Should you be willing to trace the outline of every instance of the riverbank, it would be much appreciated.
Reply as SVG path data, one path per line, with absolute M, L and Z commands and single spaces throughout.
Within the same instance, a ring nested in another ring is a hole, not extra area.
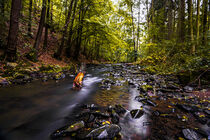
M 0 74 L 0 86 L 6 86 L 16 84 L 23 84 L 36 80 L 41 79 L 42 81 L 46 81 L 51 79 L 58 80 L 65 78 L 66 75 L 71 75 L 77 73 L 78 68 L 78 64 L 74 63 L 66 63 L 61 61 L 53 60 L 49 58 L 47 59 L 49 60 L 43 61 L 34 62 L 27 60 L 21 60 L 15 63 L 9 62 L 1 63 L 0 68 L 1 69 Z

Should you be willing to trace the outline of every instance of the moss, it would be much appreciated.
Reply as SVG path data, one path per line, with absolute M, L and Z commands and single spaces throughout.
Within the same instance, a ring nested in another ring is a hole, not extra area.
M 148 90 L 152 90 L 154 88 L 150 85 L 142 85 L 141 87 L 146 93 Z

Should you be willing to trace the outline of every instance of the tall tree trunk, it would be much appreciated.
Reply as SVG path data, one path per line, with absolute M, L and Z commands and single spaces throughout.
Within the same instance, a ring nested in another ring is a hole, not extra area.
M 132 22 L 132 26 L 133 30 L 132 29 L 133 38 L 134 52 L 134 56 L 135 62 L 137 58 L 136 53 L 136 47 L 135 36 L 135 32 L 134 21 L 133 10 L 133 6 L 134 4 L 132 0 L 131 3 L 131 7 L 130 11 L 131 11 Z
M 76 14 L 74 13 L 76 13 L 77 5 L 78 0 L 76 0 L 74 4 L 72 17 L 71 20 L 69 34 L 67 42 L 67 47 L 68 45 L 67 50 L 67 52 L 69 52 L 68 54 L 71 58 L 71 50 L 72 42 L 73 28 L 75 18 Z
M 48 43 L 48 36 L 49 22 L 49 14 L 50 4 L 50 0 L 48 0 L 47 7 L 47 13 L 45 27 L 45 35 L 44 46 L 43 47 L 44 51 L 46 51 Z
M 148 29 L 147 30 L 149 34 L 150 25 L 148 24 L 150 24 L 149 15 L 149 4 L 148 0 L 146 0 L 146 4 L 147 14 L 147 25 Z
M 57 56 L 59 59 L 62 53 L 65 41 L 67 31 L 70 20 L 71 15 L 72 11 L 72 7 L 74 2 L 74 0 L 71 0 L 71 3 L 70 3 L 67 17 L 65 23 L 62 36 L 61 44 L 56 55 L 57 55 Z
M 196 35 L 197 45 L 199 45 L 199 41 L 200 35 L 199 37 L 200 27 L 200 0 L 197 0 L 197 15 L 196 24 L 197 30 Z
M 51 0 L 50 9 L 50 26 L 51 32 L 54 31 L 53 18 L 53 0 Z
M 84 14 L 83 13 L 84 4 L 84 0 L 81 0 L 80 8 L 79 13 L 79 26 L 77 30 L 77 35 L 76 48 L 74 54 L 74 59 L 77 60 L 78 60 L 79 54 L 80 54 L 81 42 L 82 35 L 83 23 Z
M 19 28 L 19 20 L 21 8 L 21 0 L 12 0 L 12 3 L 10 17 L 10 25 L 8 39 L 7 47 L 6 52 L 6 59 L 9 61 L 16 61 L 17 57 L 16 54 L 17 48 L 16 48 L 18 32 Z
M 180 42 L 184 42 L 185 38 L 185 0 L 179 0 L 179 15 L 178 30 L 178 41 Z
M 141 9 L 140 4 L 141 6 L 140 0 L 139 1 L 138 5 L 139 3 L 138 8 L 139 8 L 138 15 L 138 21 L 137 34 L 137 48 L 139 51 L 140 46 L 139 48 L 139 37 L 140 31 L 139 33 L 140 27 L 140 11 L 141 11 L 140 7 Z
M 133 3 L 134 5 L 133 0 L 131 4 L 131 8 L 130 11 L 131 9 L 132 22 L 132 29 L 133 39 L 134 51 L 136 50 L 135 45 L 135 30 L 134 23 L 133 10 Z
M 43 0 L 42 8 L 41 15 L 41 16 L 38 29 L 34 45 L 34 47 L 36 51 L 36 56 L 38 59 L 38 51 L 42 35 L 44 25 L 45 21 L 46 9 L 46 0 Z
M 207 8 L 208 0 L 203 0 L 203 43 L 202 41 L 203 45 L 206 45 L 207 39 L 207 15 L 208 9 Z
M 173 27 L 173 14 L 172 11 L 173 13 L 172 8 L 172 1 L 170 0 L 168 0 L 168 40 L 171 40 L 172 39 Z
M 32 17 L 32 10 L 33 0 L 30 0 L 29 3 L 29 15 L 28 28 L 28 34 L 31 38 L 32 33 L 31 35 L 31 31 Z
M 193 0 L 188 0 L 188 30 L 190 38 L 192 45 L 192 54 L 196 53 L 195 52 L 194 38 L 193 31 L 193 18 L 192 20 L 193 15 L 193 11 L 192 6 L 193 8 L 192 1 Z
M 5 0 L 2 0 L 1 3 L 1 10 L 2 14 L 1 12 L 2 16 L 3 17 L 4 17 L 5 5 Z

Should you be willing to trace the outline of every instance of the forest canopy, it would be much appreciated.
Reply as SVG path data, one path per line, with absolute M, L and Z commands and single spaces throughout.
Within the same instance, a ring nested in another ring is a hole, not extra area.
M 64 60 L 69 57 L 72 60 L 81 61 L 85 59 L 90 61 L 95 60 L 99 62 L 134 62 L 143 65 L 154 67 L 153 69 L 172 71 L 176 72 L 187 69 L 200 69 L 208 67 L 209 63 L 210 29 L 210 23 L 209 19 L 210 15 L 210 2 L 207 0 L 7 0 L 2 0 L 0 4 L 1 8 L 0 27 L 1 31 L 0 36 L 1 59 L 8 61 L 16 61 L 22 57 L 26 57 L 32 61 L 37 61 L 42 54 L 50 52 L 51 56 L 59 60 Z

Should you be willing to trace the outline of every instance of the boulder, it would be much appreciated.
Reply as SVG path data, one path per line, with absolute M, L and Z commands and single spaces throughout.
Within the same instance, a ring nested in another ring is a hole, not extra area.
M 7 62 L 7 66 L 13 68 L 14 68 L 19 64 L 11 62 Z
M 54 138 L 61 137 L 69 135 L 73 132 L 75 132 L 84 127 L 85 125 L 84 121 L 79 121 L 81 122 L 77 122 L 69 126 L 70 125 L 61 128 L 57 130 L 53 133 L 51 134 L 51 138 Z
M 123 106 L 119 104 L 120 105 L 115 105 L 115 108 L 114 108 L 117 114 L 122 114 L 126 113 L 126 109 L 124 108 L 123 107 Z
M 132 110 L 131 109 L 130 114 L 132 117 L 132 118 L 137 119 L 141 117 L 144 113 L 144 111 L 139 109 L 134 109 L 136 110 Z
M 114 124 L 109 124 L 111 125 L 106 124 L 108 125 L 105 125 L 96 129 L 92 130 L 86 137 L 88 138 L 95 139 L 111 139 L 115 137 L 117 135 L 118 135 L 121 130 L 121 129 L 118 125 Z
M 187 140 L 199 140 L 200 138 L 200 137 L 194 130 L 190 129 L 184 129 L 183 128 L 182 133 Z
M 8 85 L 9 84 L 9 80 L 8 82 L 6 78 L 1 78 L 0 76 L 0 85 Z

